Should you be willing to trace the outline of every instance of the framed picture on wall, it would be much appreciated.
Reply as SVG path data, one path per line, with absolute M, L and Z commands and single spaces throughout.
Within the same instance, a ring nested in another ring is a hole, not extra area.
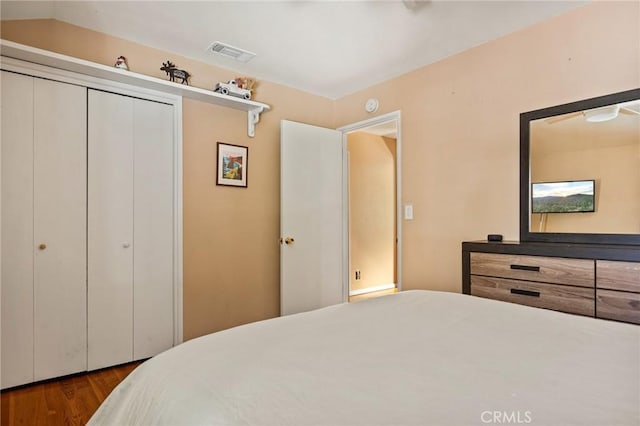
M 217 179 L 216 184 L 226 186 L 247 187 L 248 155 L 248 147 L 217 142 Z

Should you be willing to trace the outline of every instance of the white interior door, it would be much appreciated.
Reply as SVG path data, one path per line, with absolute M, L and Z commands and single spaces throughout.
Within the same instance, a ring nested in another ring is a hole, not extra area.
M 133 294 L 134 328 L 133 359 L 149 358 L 173 346 L 174 329 L 173 294 L 174 237 L 173 232 L 173 180 L 173 106 L 156 102 L 134 99 L 134 197 L 134 289 Z
M 34 322 L 33 299 L 34 240 L 33 235 L 33 104 L 34 78 L 3 71 L 0 75 L 1 111 L 1 207 L 2 256 L 1 295 L 1 356 L 0 375 L 2 388 L 33 382 L 33 326 Z
M 343 165 L 342 132 L 284 120 L 281 123 L 281 254 L 281 314 L 286 315 L 310 310 L 343 302 L 344 297 L 343 276 Z
M 86 148 L 86 88 L 42 79 L 35 79 L 34 108 L 34 240 L 35 244 L 34 295 L 34 381 L 86 370 Z
M 88 106 L 88 369 L 90 370 L 131 361 L 133 357 L 133 173 L 133 98 L 89 89 Z

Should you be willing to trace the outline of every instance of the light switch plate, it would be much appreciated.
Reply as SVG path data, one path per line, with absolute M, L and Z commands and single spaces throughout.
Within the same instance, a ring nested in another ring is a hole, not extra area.
M 411 204 L 405 204 L 404 209 L 404 219 L 407 220 L 413 220 L 414 216 L 413 215 L 413 205 Z

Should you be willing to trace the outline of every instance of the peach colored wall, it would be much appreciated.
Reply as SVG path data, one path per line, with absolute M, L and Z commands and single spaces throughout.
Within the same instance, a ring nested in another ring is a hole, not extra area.
M 533 232 L 627 233 L 632 234 L 640 234 L 640 139 L 633 144 L 629 144 L 571 151 L 563 151 L 551 152 L 532 157 L 532 171 L 531 178 L 533 182 L 591 179 L 595 179 L 595 213 L 554 214 L 546 214 L 541 231 L 540 228 L 540 214 L 531 214 L 531 228 Z M 639 126 L 636 132 L 640 132 Z
M 413 203 L 415 220 L 403 222 L 402 249 L 402 284 L 404 290 L 420 288 L 461 292 L 461 241 L 486 239 L 487 233 L 501 233 L 509 240 L 518 240 L 519 233 L 519 114 L 531 110 L 640 87 L 640 2 L 594 2 L 554 18 L 338 100 L 336 104 L 336 125 L 341 126 L 368 118 L 363 107 L 367 98 L 374 97 L 380 100 L 379 114 L 402 110 L 402 198 L 404 203 Z
M 262 115 L 255 139 L 247 138 L 243 113 L 188 100 L 184 100 L 184 284 L 185 338 L 279 314 L 278 236 L 279 230 L 279 120 L 284 118 L 329 127 L 337 127 L 369 118 L 362 107 L 369 96 L 380 99 L 380 113 L 402 110 L 402 169 L 403 200 L 414 204 L 415 220 L 403 222 L 403 289 L 421 288 L 454 291 L 461 291 L 461 240 L 483 239 L 487 233 L 503 233 L 507 239 L 518 239 L 519 112 L 640 87 L 640 2 L 593 2 L 558 17 L 485 44 L 423 68 L 334 101 L 266 82 L 259 84 L 256 99 L 272 104 L 273 110 Z M 193 73 L 192 85 L 211 88 L 214 83 L 234 77 L 234 73 L 174 55 L 55 21 L 38 20 L 2 22 L 1 37 L 110 65 L 118 55 L 128 56 L 132 70 L 160 77 L 159 64 L 169 59 Z M 217 140 L 249 146 L 249 189 L 216 187 L 214 181 L 214 147 Z
M 623 110 L 615 119 L 599 122 L 587 122 L 581 114 L 568 114 L 550 119 L 535 120 L 530 125 L 531 182 L 540 182 L 595 179 L 595 212 L 584 214 L 546 214 L 541 224 L 539 213 L 531 216 L 531 229 L 537 232 L 621 233 L 634 234 L 640 233 L 640 116 Z
M 184 242 L 184 335 L 186 339 L 249 322 L 279 316 L 279 121 L 285 119 L 331 127 L 333 123 L 333 101 L 269 82 L 259 82 L 255 99 L 272 105 L 272 110 L 261 115 L 254 139 L 246 135 L 246 113 L 187 99 L 183 100 L 183 184 Z M 235 73 L 172 54 L 54 20 L 31 20 L 27 21 L 3 21 L 1 29 L 2 38 L 109 65 L 120 55 L 126 56 L 131 70 L 166 79 L 160 68 L 162 62 L 168 59 L 192 73 L 191 85 L 211 89 L 216 82 L 235 78 Z M 217 140 L 249 147 L 248 189 L 216 186 L 215 181 Z
M 396 155 L 396 140 L 362 132 L 348 134 L 347 147 L 349 154 L 350 273 L 350 291 L 387 284 L 395 283 L 396 193 Z M 361 280 L 355 280 L 355 270 L 361 271 Z

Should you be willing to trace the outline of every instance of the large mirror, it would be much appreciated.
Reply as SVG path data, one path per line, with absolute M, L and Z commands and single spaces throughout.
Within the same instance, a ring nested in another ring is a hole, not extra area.
M 640 245 L 640 88 L 623 92 L 521 114 L 520 241 Z

